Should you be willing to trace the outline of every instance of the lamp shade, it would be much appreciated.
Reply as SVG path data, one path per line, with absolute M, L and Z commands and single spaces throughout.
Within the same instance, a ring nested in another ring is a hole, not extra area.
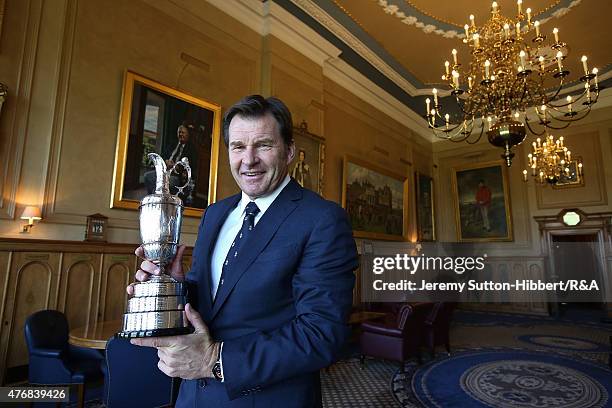
M 41 214 L 41 210 L 39 207 L 33 206 L 26 206 L 20 218 L 26 220 L 40 220 L 42 219 Z

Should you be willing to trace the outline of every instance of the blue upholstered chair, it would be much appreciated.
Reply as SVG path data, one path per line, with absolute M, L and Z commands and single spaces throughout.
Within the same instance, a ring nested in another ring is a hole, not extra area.
M 28 317 L 25 323 L 25 336 L 29 354 L 29 383 L 39 385 L 77 385 L 78 391 L 78 406 L 82 408 L 84 400 L 85 383 L 102 377 L 101 366 L 103 358 L 99 351 L 75 347 L 68 344 L 68 324 L 64 314 L 55 310 L 43 310 L 34 313 Z
M 157 349 L 132 345 L 129 340 L 113 337 L 108 341 L 106 349 L 106 363 L 103 369 L 105 378 L 104 383 L 104 403 L 107 408 L 125 407 L 129 406 L 138 407 L 160 407 L 172 405 L 174 401 L 173 379 L 161 372 L 157 366 L 158 362 Z

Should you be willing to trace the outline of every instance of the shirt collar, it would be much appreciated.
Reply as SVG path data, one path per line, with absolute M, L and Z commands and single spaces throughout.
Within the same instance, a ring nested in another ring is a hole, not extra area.
M 242 197 L 239 205 L 241 214 L 243 213 L 247 205 L 250 201 L 254 201 L 260 211 L 259 215 L 263 215 L 266 211 L 269 208 L 280 193 L 289 183 L 291 179 L 289 175 L 287 175 L 281 184 L 271 193 L 265 196 L 252 200 L 242 191 Z

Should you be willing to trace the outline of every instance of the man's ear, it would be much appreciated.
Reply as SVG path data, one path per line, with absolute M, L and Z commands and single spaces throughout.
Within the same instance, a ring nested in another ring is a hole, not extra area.
M 288 164 L 294 159 L 295 155 L 295 144 L 294 140 L 292 140 L 288 147 L 288 151 L 287 164 Z

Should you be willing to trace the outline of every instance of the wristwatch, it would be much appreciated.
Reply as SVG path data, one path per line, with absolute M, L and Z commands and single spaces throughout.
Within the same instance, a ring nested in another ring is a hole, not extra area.
M 214 378 L 219 381 L 223 381 L 223 377 L 221 367 L 221 361 L 220 359 L 216 361 L 212 368 L 212 373 Z

